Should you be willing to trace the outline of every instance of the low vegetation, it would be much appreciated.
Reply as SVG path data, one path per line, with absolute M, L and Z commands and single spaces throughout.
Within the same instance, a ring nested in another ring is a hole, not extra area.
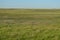
M 0 40 L 60 40 L 60 10 L 58 9 L 0 9 Z

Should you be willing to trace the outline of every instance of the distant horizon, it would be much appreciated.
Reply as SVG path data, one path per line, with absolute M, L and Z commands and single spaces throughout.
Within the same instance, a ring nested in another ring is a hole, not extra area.
M 60 9 L 60 8 L 0 8 L 1 9 Z

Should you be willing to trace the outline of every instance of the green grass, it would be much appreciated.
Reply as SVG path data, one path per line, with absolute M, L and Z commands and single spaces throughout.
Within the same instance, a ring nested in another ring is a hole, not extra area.
M 23 9 L 18 10 L 14 9 L 16 10 L 12 9 L 14 10 L 10 9 L 11 10 L 5 9 L 0 9 L 0 40 L 60 40 L 60 10 L 49 10 L 45 9 L 45 10 L 40 9 L 42 10 L 33 9 L 35 10 L 31 9 L 30 10 L 26 9 L 22 10 Z

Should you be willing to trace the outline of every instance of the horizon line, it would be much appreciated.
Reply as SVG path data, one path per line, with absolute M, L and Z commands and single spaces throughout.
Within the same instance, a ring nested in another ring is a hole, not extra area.
M 60 9 L 60 8 L 0 8 L 1 9 Z

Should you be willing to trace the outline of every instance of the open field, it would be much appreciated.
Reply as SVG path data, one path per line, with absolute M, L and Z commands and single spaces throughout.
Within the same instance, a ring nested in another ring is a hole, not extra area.
M 60 9 L 49 9 L 51 10 L 47 9 L 0 9 L 0 40 L 60 40 Z

